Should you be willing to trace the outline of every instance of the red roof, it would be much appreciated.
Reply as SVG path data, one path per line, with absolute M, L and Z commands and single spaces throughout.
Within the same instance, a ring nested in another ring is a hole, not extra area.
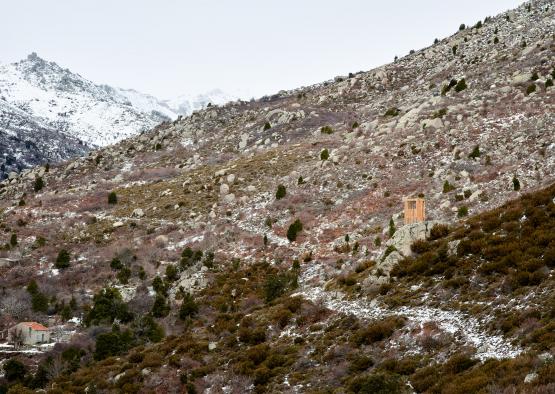
M 36 331 L 48 331 L 48 328 L 36 322 L 24 322 L 20 323 Z

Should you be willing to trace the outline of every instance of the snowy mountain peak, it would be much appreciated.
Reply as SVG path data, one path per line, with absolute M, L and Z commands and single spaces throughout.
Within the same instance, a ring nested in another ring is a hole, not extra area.
M 103 84 L 97 84 L 51 61 L 45 60 L 33 51 L 25 59 L 11 64 L 0 64 L 0 100 L 4 101 L 0 109 L 0 146 L 8 152 L 16 153 L 20 160 L 14 158 L 9 161 L 16 164 L 7 170 L 17 170 L 30 165 L 35 165 L 48 161 L 57 161 L 69 158 L 71 154 L 82 154 L 91 148 L 109 145 L 152 128 L 161 122 L 175 119 L 180 115 L 188 115 L 194 111 L 204 108 L 209 104 L 223 104 L 237 98 L 216 89 L 201 95 L 184 95 L 172 100 L 161 100 L 151 95 L 145 94 L 133 89 L 124 89 Z M 61 141 L 71 141 L 68 146 L 60 147 L 56 146 Z M 0 178 L 4 177 L 7 171 L 1 170 Z M 0 166 L 5 162 L 0 156 Z M 41 149 L 33 149 L 39 145 Z M 40 138 L 40 143 L 34 140 Z M 51 146 L 47 148 L 49 141 Z

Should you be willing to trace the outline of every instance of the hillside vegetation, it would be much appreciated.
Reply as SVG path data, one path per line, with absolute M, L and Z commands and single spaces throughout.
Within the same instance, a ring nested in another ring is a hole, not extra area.
M 555 170 L 555 41 L 553 1 L 539 0 L 469 26 L 454 26 L 455 34 L 371 71 L 350 73 L 319 84 L 247 102 L 240 101 L 208 108 L 71 161 L 27 170 L 0 183 L 0 331 L 22 321 L 38 321 L 54 332 L 57 345 L 30 349 L 0 348 L 0 391 L 46 390 L 56 392 L 218 392 L 395 393 L 553 393 L 553 332 L 554 294 L 553 277 Z M 403 197 L 425 197 L 428 222 L 404 227 Z

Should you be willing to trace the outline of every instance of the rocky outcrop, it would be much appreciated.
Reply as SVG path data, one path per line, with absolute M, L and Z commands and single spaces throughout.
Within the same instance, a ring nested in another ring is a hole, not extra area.
M 429 237 L 432 227 L 437 224 L 446 224 L 439 221 L 426 221 L 424 222 L 405 225 L 397 230 L 392 237 L 386 243 L 386 248 L 380 257 L 376 266 L 371 272 L 368 278 L 364 279 L 363 286 L 367 291 L 372 291 L 377 287 L 389 281 L 389 274 L 395 265 L 402 259 L 412 254 L 411 245 L 418 240 L 423 240 Z

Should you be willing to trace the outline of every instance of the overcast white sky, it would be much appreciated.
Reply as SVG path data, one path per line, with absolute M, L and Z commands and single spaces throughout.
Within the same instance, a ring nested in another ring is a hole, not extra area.
M 411 49 L 418 49 L 431 44 L 435 38 L 442 38 L 455 32 L 461 23 L 473 24 L 479 20 L 517 6 L 521 0 L 390 0 L 386 1 L 368 0 L 148 0 L 1 0 L 0 47 L 0 62 L 15 62 L 34 52 L 96 82 L 140 90 L 165 99 L 182 94 L 201 93 L 216 87 L 231 93 L 240 90 L 258 96 L 323 81 L 338 75 L 369 69 L 391 61 L 395 55 L 404 55 Z

